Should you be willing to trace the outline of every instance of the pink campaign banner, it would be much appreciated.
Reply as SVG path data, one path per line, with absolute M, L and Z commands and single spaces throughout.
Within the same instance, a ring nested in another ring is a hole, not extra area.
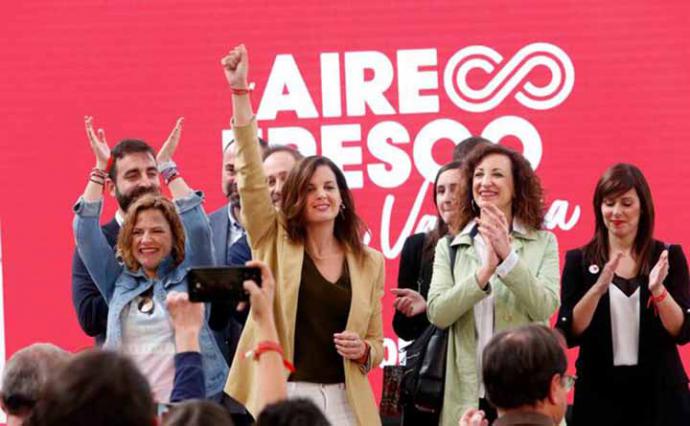
M 616 161 L 638 164 L 650 181 L 657 210 L 656 238 L 690 247 L 690 192 L 688 182 L 690 119 L 690 5 L 683 1 L 570 2 L 538 1 L 434 1 L 262 2 L 130 0 L 84 1 L 45 1 L 3 2 L 0 25 L 2 59 L 0 63 L 0 204 L 4 330 L 0 330 L 8 355 L 33 342 L 50 341 L 75 351 L 93 344 L 79 328 L 71 301 L 70 269 L 73 247 L 71 206 L 83 189 L 94 161 L 84 132 L 83 115 L 93 115 L 97 126 L 104 128 L 111 144 L 125 137 L 140 137 L 158 149 L 179 116 L 185 116 L 185 126 L 176 160 L 189 184 L 205 191 L 208 213 L 225 203 L 220 187 L 221 141 L 229 136 L 230 94 L 218 61 L 234 44 L 245 42 L 251 57 L 250 79 L 257 85 L 252 98 L 263 136 L 273 143 L 294 143 L 306 154 L 328 155 L 343 168 L 356 197 L 357 209 L 371 229 L 367 242 L 387 256 L 387 288 L 396 287 L 398 257 L 405 237 L 432 224 L 431 183 L 438 167 L 450 159 L 453 145 L 474 133 L 521 150 L 538 172 L 546 189 L 547 227 L 557 235 L 561 252 L 584 244 L 592 235 L 593 217 L 591 202 L 594 185 L 604 170 Z M 387 365 L 397 363 L 399 342 L 392 329 L 392 294 L 383 299 Z M 369 374 L 378 396 L 381 386 L 381 368 Z M 113 216 L 115 201 L 107 196 L 104 222 Z M 682 348 L 686 368 L 690 366 L 690 350 Z

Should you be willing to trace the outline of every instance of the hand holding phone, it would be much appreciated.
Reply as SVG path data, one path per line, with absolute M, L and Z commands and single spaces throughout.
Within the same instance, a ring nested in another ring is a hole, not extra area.
M 228 266 L 224 267 L 200 267 L 190 268 L 188 273 L 189 293 L 189 300 L 193 302 L 202 302 L 206 303 L 215 302 L 234 302 L 249 301 L 249 296 L 243 286 L 244 281 L 251 280 L 261 287 L 262 281 L 261 271 L 259 267 L 238 266 Z

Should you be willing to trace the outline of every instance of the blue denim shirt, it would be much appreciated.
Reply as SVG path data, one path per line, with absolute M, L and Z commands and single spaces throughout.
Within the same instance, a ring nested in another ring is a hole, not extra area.
M 184 198 L 175 200 L 176 206 L 185 230 L 185 260 L 175 268 L 169 255 L 158 268 L 157 279 L 149 279 L 142 269 L 131 271 L 117 260 L 113 251 L 102 232 L 99 223 L 103 201 L 87 202 L 80 198 L 74 206 L 75 216 L 73 226 L 77 249 L 87 269 L 109 306 L 105 345 L 105 349 L 119 349 L 122 343 L 122 326 L 121 315 L 125 307 L 139 295 L 152 288 L 155 302 L 160 306 L 164 306 L 167 293 L 171 291 L 186 292 L 188 288 L 187 277 L 188 268 L 195 266 L 206 266 L 215 264 L 208 219 L 201 206 L 202 195 L 199 191 Z M 228 367 L 208 325 L 208 314 L 210 310 L 206 309 L 207 321 L 203 324 L 200 335 L 200 343 L 205 380 L 206 395 L 210 397 L 218 394 L 223 390 L 228 372 Z

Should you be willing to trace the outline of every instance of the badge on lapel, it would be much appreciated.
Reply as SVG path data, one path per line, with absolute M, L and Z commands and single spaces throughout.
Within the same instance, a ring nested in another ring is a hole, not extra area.
M 600 269 L 597 264 L 591 264 L 588 269 L 588 270 L 591 274 L 595 274 L 599 273 Z

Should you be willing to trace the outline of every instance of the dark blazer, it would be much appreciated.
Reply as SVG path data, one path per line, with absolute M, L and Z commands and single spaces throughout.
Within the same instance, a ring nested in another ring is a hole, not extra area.
M 433 260 L 422 264 L 422 257 L 426 233 L 418 233 L 408 237 L 404 243 L 400 257 L 398 277 L 398 288 L 408 288 L 419 292 L 426 300 L 428 292 L 433 268 Z M 394 330 L 399 337 L 408 341 L 416 339 L 430 324 L 427 318 L 426 312 L 417 315 L 412 317 L 407 317 L 396 309 L 393 320 L 393 326 Z
M 676 346 L 690 341 L 690 293 L 687 263 L 681 247 L 673 244 L 669 249 L 669 275 L 663 283 L 669 293 L 679 305 L 685 316 L 682 328 L 677 338 L 670 336 L 651 306 L 647 308 L 647 301 L 650 295 L 646 280 L 640 285 L 640 321 L 638 365 L 634 367 L 614 367 L 610 311 L 610 301 L 608 292 L 601 297 L 589 326 L 579 337 L 572 334 L 572 315 L 574 307 L 597 280 L 603 265 L 593 268 L 584 260 L 582 249 L 568 251 L 562 276 L 561 305 L 556 325 L 565 335 L 569 347 L 579 346 L 579 355 L 576 363 L 578 379 L 576 383 L 573 412 L 573 425 L 586 424 L 616 424 L 617 420 L 601 417 L 604 413 L 615 415 L 614 405 L 610 399 L 621 393 L 622 383 L 631 375 L 635 378 L 625 384 L 626 391 L 630 390 L 632 394 L 646 395 L 637 405 L 635 401 L 628 401 L 627 407 L 639 409 L 641 424 L 659 425 L 690 424 L 690 420 L 682 410 L 690 408 L 690 395 L 687 384 L 688 380 Z M 656 240 L 650 262 L 654 265 L 666 245 Z M 622 381 L 620 374 L 621 369 L 628 369 L 627 378 Z
M 105 340 L 106 329 L 108 310 L 108 305 L 96 286 L 82 261 L 78 252 L 75 248 L 72 263 L 72 299 L 79 323 L 84 332 L 88 335 L 94 337 L 98 345 L 102 345 Z M 115 246 L 120 227 L 115 218 L 101 228 L 106 239 L 111 246 Z
M 230 225 L 230 220 L 228 216 L 228 205 L 224 203 L 224 205 L 210 214 L 209 219 L 212 234 L 212 238 L 216 260 L 216 265 L 220 266 L 225 265 L 227 256 L 227 242 L 228 228 Z
M 221 350 L 228 364 L 231 365 L 243 327 L 247 317 L 249 309 L 247 309 L 243 312 L 237 312 L 234 305 L 223 303 L 212 303 L 209 319 L 209 324 L 215 334 Z M 227 244 L 228 227 L 230 226 L 230 220 L 228 216 L 228 206 L 227 203 L 209 215 L 211 229 L 215 255 L 215 264 L 218 266 L 226 266 L 228 245 Z

